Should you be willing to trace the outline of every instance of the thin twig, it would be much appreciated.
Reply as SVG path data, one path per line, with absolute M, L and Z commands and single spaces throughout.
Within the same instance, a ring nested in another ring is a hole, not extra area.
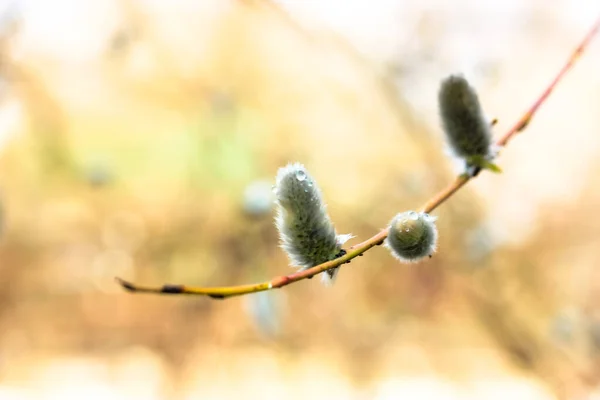
M 339 267 L 349 262 L 356 257 L 361 255 L 373 247 L 382 244 L 388 234 L 388 228 L 361 243 L 350 247 L 346 254 L 338 258 L 311 268 L 288 275 L 276 277 L 269 281 L 255 284 L 221 287 L 196 287 L 181 285 L 143 286 L 126 281 L 120 278 L 116 278 L 117 282 L 125 289 L 131 292 L 162 294 L 195 295 L 202 295 L 217 299 L 222 299 L 230 297 L 249 294 L 283 287 L 298 281 L 310 278 L 329 269 Z M 573 52 L 561 70 L 541 95 L 523 115 L 514 126 L 497 141 L 498 147 L 505 147 L 512 137 L 526 128 L 534 115 L 551 93 L 558 83 L 571 68 L 600 29 L 600 18 L 598 18 L 594 25 L 582 41 Z M 449 185 L 434 196 L 422 206 L 421 210 L 428 213 L 432 211 L 451 197 L 474 177 L 460 175 Z
M 498 140 L 497 145 L 500 146 L 505 146 L 511 140 L 513 136 L 525 129 L 531 121 L 532 118 L 539 108 L 542 105 L 552 92 L 558 83 L 574 65 L 594 37 L 600 29 L 600 18 L 598 18 L 590 30 L 581 42 L 573 52 L 563 67 L 537 100 L 531 107 L 507 133 Z

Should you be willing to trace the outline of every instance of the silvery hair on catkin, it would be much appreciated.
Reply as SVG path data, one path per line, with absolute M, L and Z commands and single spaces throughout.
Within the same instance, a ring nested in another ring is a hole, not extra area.
M 458 157 L 463 159 L 469 163 L 469 159 L 476 157 L 489 160 L 493 159 L 495 155 L 490 124 L 485 117 L 476 91 L 462 75 L 450 75 L 441 82 L 438 98 L 439 111 L 443 129 L 452 152 Z
M 276 226 L 278 230 L 281 242 L 281 246 L 287 254 L 292 265 L 304 269 L 309 268 L 331 260 L 339 256 L 343 245 L 352 235 L 337 235 L 333 224 L 326 210 L 326 206 L 323 200 L 321 192 L 316 182 L 301 163 L 291 163 L 279 169 L 276 178 L 276 182 L 274 190 L 277 207 Z M 322 274 L 324 283 L 331 284 L 337 273 L 337 267 Z

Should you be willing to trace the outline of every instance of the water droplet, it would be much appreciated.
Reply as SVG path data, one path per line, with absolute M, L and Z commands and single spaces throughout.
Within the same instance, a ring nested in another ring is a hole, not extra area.
M 306 173 L 302 170 L 298 170 L 295 175 L 298 181 L 305 181 L 307 177 Z
M 308 193 L 308 189 L 304 189 L 304 192 L 307 193 Z
M 410 210 L 408 218 L 414 221 L 418 220 L 419 218 L 419 214 L 417 212 L 411 211 Z

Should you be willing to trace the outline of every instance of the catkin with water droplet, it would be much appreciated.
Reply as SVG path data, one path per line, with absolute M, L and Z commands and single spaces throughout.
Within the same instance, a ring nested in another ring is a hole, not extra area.
M 278 170 L 274 191 L 276 198 L 277 207 L 276 226 L 279 232 L 282 247 L 287 254 L 292 265 L 304 269 L 309 268 L 334 259 L 340 254 L 343 244 L 352 236 L 348 235 L 337 235 L 330 218 L 326 211 L 326 206 L 322 198 L 321 190 L 302 164 L 292 163 Z M 326 271 L 322 275 L 323 282 L 327 284 L 331 283 L 337 273 L 337 268 Z

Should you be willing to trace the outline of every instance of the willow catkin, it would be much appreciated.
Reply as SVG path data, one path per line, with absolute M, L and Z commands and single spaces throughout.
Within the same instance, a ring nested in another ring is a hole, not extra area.
M 418 213 L 414 211 L 407 211 L 396 215 L 389 224 L 389 233 L 385 243 L 386 247 L 391 251 L 392 255 L 402 262 L 416 262 L 424 258 L 432 255 L 436 249 L 438 234 L 435 223 L 436 217 L 431 216 L 426 213 Z
M 342 252 L 342 246 L 352 235 L 337 235 L 335 229 L 327 212 L 320 189 L 315 181 L 308 173 L 304 166 L 298 163 L 293 163 L 279 169 L 274 190 L 277 206 L 276 226 L 279 232 L 282 247 L 287 254 L 292 265 L 304 269 L 318 265 L 338 257 Z M 337 268 L 325 271 L 322 275 L 322 281 L 326 284 L 331 284 L 337 273 Z
M 442 126 L 447 138 L 448 143 L 455 155 L 465 160 L 468 167 L 475 159 L 490 160 L 494 157 L 493 144 L 490 124 L 485 117 L 476 92 L 462 75 L 451 75 L 442 81 L 438 95 L 438 101 Z

